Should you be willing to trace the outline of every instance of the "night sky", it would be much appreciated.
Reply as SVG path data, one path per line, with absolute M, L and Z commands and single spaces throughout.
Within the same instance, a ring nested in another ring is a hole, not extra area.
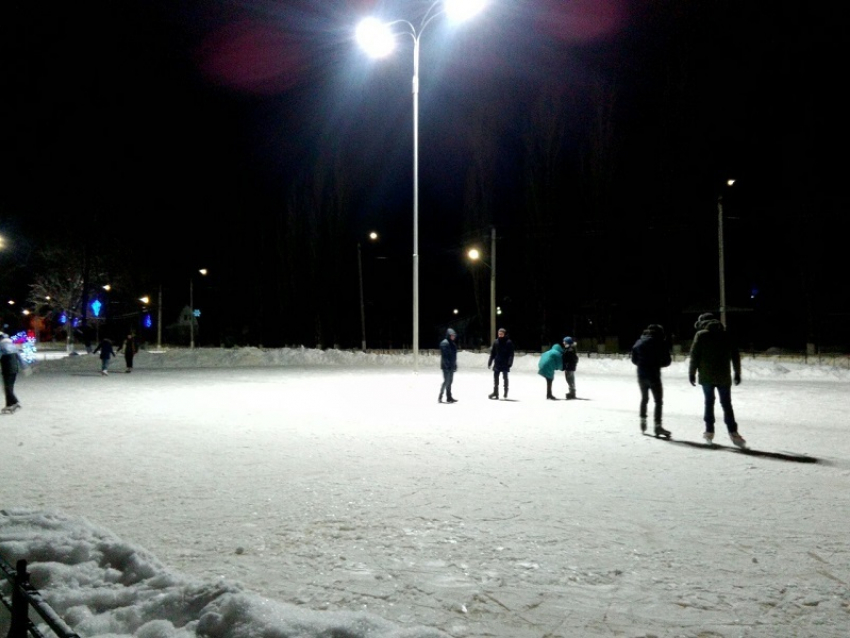
M 475 242 L 488 253 L 489 227 L 496 226 L 499 319 L 521 349 L 537 350 L 569 333 L 583 339 L 617 338 L 626 349 L 647 323 L 663 323 L 676 343 L 692 338 L 695 315 L 718 307 L 717 197 L 724 196 L 728 324 L 742 348 L 847 348 L 848 301 L 842 216 L 846 213 L 847 102 L 843 88 L 846 30 L 835 14 L 814 14 L 813 4 L 709 1 L 541 0 L 490 2 L 484 13 L 458 27 L 437 18 L 421 38 L 419 153 L 420 346 L 432 348 L 452 321 L 468 346 L 488 341 L 488 267 L 467 262 L 464 251 Z M 196 306 L 204 308 L 200 342 L 357 347 L 360 341 L 357 241 L 361 241 L 368 345 L 393 349 L 411 345 L 412 163 L 412 43 L 404 37 L 391 58 L 370 61 L 352 39 L 357 20 L 369 14 L 418 23 L 429 2 L 230 2 L 155 0 L 138 3 L 96 1 L 47 7 L 9 2 L 0 20 L 3 187 L 0 193 L 0 231 L 8 244 L 0 256 L 2 295 L 23 300 L 45 246 L 88 252 L 101 276 L 121 283 L 116 299 L 163 291 L 163 312 L 169 318 L 188 302 L 188 281 L 201 266 L 211 273 L 195 282 Z M 375 245 L 365 238 L 371 229 L 382 235 Z

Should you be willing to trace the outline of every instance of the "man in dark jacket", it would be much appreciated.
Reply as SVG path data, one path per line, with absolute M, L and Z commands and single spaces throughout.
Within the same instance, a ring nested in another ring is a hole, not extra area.
M 663 391 L 661 376 L 661 368 L 671 365 L 671 356 L 665 338 L 663 327 L 658 324 L 651 324 L 643 332 L 632 348 L 631 353 L 631 361 L 637 368 L 637 378 L 641 394 L 641 401 L 639 410 L 641 431 L 645 433 L 649 395 L 651 391 L 654 403 L 654 432 L 656 436 L 670 437 L 671 433 L 662 427 Z
M 576 398 L 576 393 L 575 374 L 578 362 L 578 357 L 575 343 L 572 337 L 568 336 L 563 339 L 563 346 L 564 350 L 562 356 L 563 369 L 565 372 L 565 377 L 568 387 L 568 392 L 565 396 L 568 401 Z
M 107 338 L 103 338 L 93 352 L 93 354 L 100 353 L 101 367 L 101 375 L 106 376 L 108 373 L 109 360 L 116 355 L 111 340 Z
M 443 375 L 443 382 L 440 392 L 438 402 L 442 404 L 444 392 L 446 394 L 446 403 L 454 403 L 458 401 L 452 397 L 452 386 L 454 373 L 457 369 L 457 354 L 456 333 L 453 329 L 449 328 L 444 339 L 440 342 L 441 360 L 441 368 Z
M 21 368 L 21 360 L 19 352 L 16 346 L 7 333 L 0 332 L 0 367 L 2 367 L 2 374 L 5 396 L 5 406 L 1 411 L 5 414 L 11 414 L 22 407 L 19 402 L 14 392 L 14 388 L 17 376 Z
M 498 389 L 500 372 L 503 378 L 504 394 L 505 399 L 508 395 L 509 384 L 508 375 L 512 366 L 514 357 L 514 346 L 511 340 L 507 336 L 506 330 L 502 328 L 498 330 L 497 339 L 493 342 L 488 363 L 488 369 L 492 367 L 494 374 L 494 386 L 493 391 L 489 396 L 490 399 L 499 399 Z
M 733 377 L 730 371 L 730 364 L 734 373 L 734 384 L 739 385 L 741 381 L 741 369 L 739 352 L 726 332 L 723 325 L 709 313 L 702 314 L 694 325 L 697 330 L 690 352 L 689 381 L 694 387 L 698 381 L 703 388 L 704 402 L 705 440 L 709 443 L 713 442 L 715 419 L 714 409 L 715 399 L 715 390 L 719 397 L 724 416 L 724 421 L 733 444 L 739 447 L 746 447 L 746 442 L 738 431 L 731 400 L 731 388 Z

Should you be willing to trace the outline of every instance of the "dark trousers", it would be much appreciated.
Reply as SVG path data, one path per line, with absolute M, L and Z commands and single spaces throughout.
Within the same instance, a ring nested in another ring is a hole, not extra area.
M 14 393 L 14 387 L 17 374 L 4 374 L 3 378 L 6 406 L 7 407 L 17 404 L 18 401 Z
M 132 369 L 133 367 L 133 363 L 134 353 L 130 353 L 130 354 L 125 353 L 125 361 L 127 369 Z
M 508 374 L 508 370 L 499 371 L 494 369 L 494 392 L 498 391 L 499 379 L 501 373 L 503 380 L 503 385 L 505 393 L 507 393 L 509 387 Z
M 552 393 L 552 386 L 554 379 L 552 379 L 546 378 L 547 390 L 547 398 L 554 398 L 554 396 Z
M 724 417 L 724 422 L 729 433 L 733 433 L 737 432 L 737 425 L 735 418 L 731 400 L 731 386 L 723 385 L 701 384 L 704 394 L 705 403 L 704 406 L 704 419 L 707 432 L 714 432 L 715 416 L 714 412 L 715 398 L 715 390 L 717 391 Z
M 654 424 L 661 424 L 662 420 L 663 400 L 663 387 L 660 379 L 655 380 L 644 377 L 638 376 L 638 381 L 641 393 L 640 412 L 640 418 L 645 419 L 647 414 L 650 391 L 654 402 Z
M 441 401 L 443 396 L 445 392 L 447 400 L 453 399 L 451 389 L 453 381 L 454 370 L 443 369 L 443 383 L 441 388 L 439 397 Z

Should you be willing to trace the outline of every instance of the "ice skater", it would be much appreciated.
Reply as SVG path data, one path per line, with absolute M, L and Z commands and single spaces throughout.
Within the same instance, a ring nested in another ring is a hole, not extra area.
M 572 337 L 568 336 L 563 339 L 564 352 L 562 356 L 563 364 L 563 368 L 565 372 L 565 377 L 568 387 L 568 392 L 566 396 L 566 400 L 571 400 L 576 398 L 576 387 L 575 374 L 578 362 L 578 357 L 575 343 Z
M 671 363 L 671 355 L 665 339 L 664 328 L 658 324 L 650 324 L 643 332 L 632 348 L 631 353 L 631 361 L 637 368 L 637 379 L 641 395 L 641 399 L 639 411 L 641 432 L 645 432 L 647 428 L 647 419 L 649 396 L 651 392 L 654 403 L 654 435 L 670 438 L 671 432 L 662 427 L 663 395 L 663 388 L 661 376 L 661 368 L 668 367 Z
M 92 353 L 95 354 L 100 353 L 101 367 L 101 375 L 105 377 L 108 373 L 109 362 L 112 357 L 116 355 L 111 340 L 104 337 Z
M 5 396 L 5 406 L 1 411 L 5 414 L 11 414 L 22 408 L 17 398 L 14 391 L 17 375 L 24 365 L 17 347 L 8 334 L 4 332 L 0 332 L 0 368 L 2 368 L 2 373 Z
M 514 356 L 514 346 L 512 341 L 507 337 L 507 333 L 504 328 L 500 328 L 497 333 L 497 339 L 492 343 L 488 365 L 488 369 L 492 368 L 494 372 L 493 383 L 493 391 L 489 396 L 490 399 L 499 399 L 499 377 L 501 373 L 503 381 L 503 396 L 507 399 L 509 387 L 509 373 L 513 364 Z
M 438 402 L 442 404 L 444 392 L 446 397 L 446 403 L 456 403 L 457 401 L 452 394 L 453 373 L 457 371 L 457 347 L 456 340 L 457 334 L 454 329 L 449 328 L 444 339 L 440 342 L 441 362 L 441 368 L 443 376 L 443 381 L 439 395 Z
M 123 349 L 126 366 L 125 373 L 131 373 L 133 369 L 133 363 L 134 357 L 138 350 L 136 341 L 134 336 L 131 332 L 127 336 L 122 345 L 118 348 L 117 353 L 121 353 Z
M 547 394 L 546 400 L 557 400 L 552 391 L 552 388 L 555 372 L 563 369 L 563 357 L 564 349 L 561 344 L 554 344 L 551 349 L 541 355 L 538 365 L 538 373 L 546 379 Z

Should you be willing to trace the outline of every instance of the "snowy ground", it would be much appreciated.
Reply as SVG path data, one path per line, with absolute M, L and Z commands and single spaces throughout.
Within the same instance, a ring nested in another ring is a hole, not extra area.
M 547 401 L 534 355 L 517 358 L 509 401 L 490 401 L 491 378 L 485 355 L 461 353 L 453 406 L 436 403 L 441 380 L 435 357 L 424 357 L 419 374 L 410 372 L 410 358 L 330 352 L 243 349 L 140 354 L 134 374 L 123 374 L 120 358 L 106 378 L 91 355 L 39 362 L 35 374 L 19 380 L 17 390 L 24 410 L 0 418 L 0 557 L 30 559 L 34 583 L 81 636 L 212 637 L 432 638 L 436 636 L 517 638 L 598 637 L 846 637 L 850 626 L 850 441 L 847 418 L 850 375 L 846 369 L 744 360 L 744 383 L 732 391 L 740 428 L 755 453 L 701 447 L 701 391 L 688 385 L 684 361 L 665 371 L 665 425 L 675 437 L 671 443 L 640 435 L 637 417 L 638 389 L 630 362 L 582 357 L 577 373 L 579 401 Z M 6 612 L 0 607 L 0 634 L 6 634 Z M 555 388 L 562 397 L 566 386 L 559 376 Z M 717 442 L 729 446 L 720 426 Z

